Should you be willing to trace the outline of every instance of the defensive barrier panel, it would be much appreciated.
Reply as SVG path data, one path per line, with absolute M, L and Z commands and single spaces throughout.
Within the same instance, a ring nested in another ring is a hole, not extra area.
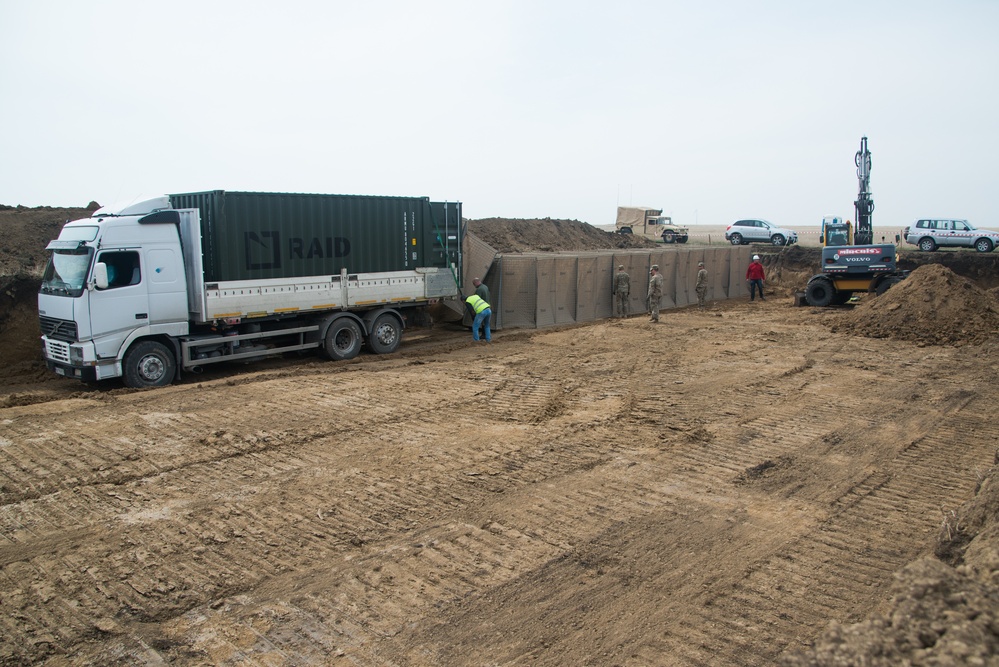
M 748 296 L 745 273 L 753 254 L 751 250 L 738 247 L 684 248 L 543 253 L 498 253 L 468 232 L 466 239 L 466 275 L 463 282 L 465 294 L 472 292 L 471 277 L 479 276 L 490 289 L 493 314 L 492 325 L 494 329 L 513 328 L 539 328 L 598 320 L 613 316 L 613 279 L 619 265 L 623 265 L 630 276 L 629 312 L 633 315 L 649 312 L 647 294 L 651 265 L 658 265 L 663 278 L 663 294 L 659 310 L 688 306 L 697 303 L 695 285 L 698 261 L 704 261 L 709 273 L 707 300 L 715 300 Z

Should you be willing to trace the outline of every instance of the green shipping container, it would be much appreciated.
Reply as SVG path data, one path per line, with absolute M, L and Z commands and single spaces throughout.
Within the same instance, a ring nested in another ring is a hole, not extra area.
M 461 202 L 431 202 L 425 197 L 406 197 L 280 193 L 227 192 L 219 191 L 168 195 L 174 209 L 200 209 L 203 261 L 206 282 L 340 275 L 342 268 L 351 274 L 414 270 L 420 268 L 456 266 L 456 275 L 460 276 L 461 224 Z

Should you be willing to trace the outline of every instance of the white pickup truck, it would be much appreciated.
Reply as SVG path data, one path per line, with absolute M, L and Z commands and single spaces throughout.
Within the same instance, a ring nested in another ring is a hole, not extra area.
M 939 247 L 972 247 L 983 253 L 991 252 L 999 243 L 999 232 L 991 230 L 977 228 L 966 220 L 954 219 L 919 219 L 912 225 L 905 228 L 903 234 L 907 243 L 918 246 L 920 250 L 930 252 L 934 251 Z

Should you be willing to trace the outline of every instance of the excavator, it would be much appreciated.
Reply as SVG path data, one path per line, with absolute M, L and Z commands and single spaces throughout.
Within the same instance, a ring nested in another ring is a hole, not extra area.
M 820 240 L 823 244 L 821 272 L 809 279 L 805 292 L 805 300 L 810 306 L 821 307 L 846 304 L 858 291 L 880 295 L 903 279 L 907 273 L 897 269 L 897 248 L 892 244 L 873 244 L 872 216 L 874 205 L 870 190 L 871 155 L 865 135 L 861 141 L 861 147 L 855 157 L 859 182 L 859 194 L 855 202 L 856 228 L 848 220 L 844 222 L 839 218 L 830 215 L 823 219 Z

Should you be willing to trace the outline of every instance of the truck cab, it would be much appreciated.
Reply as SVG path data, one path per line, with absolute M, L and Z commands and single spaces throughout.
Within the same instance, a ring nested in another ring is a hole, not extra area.
M 122 376 L 122 350 L 137 338 L 181 336 L 188 333 L 188 305 L 185 267 L 178 228 L 156 212 L 170 207 L 165 197 L 158 200 L 116 210 L 108 208 L 101 209 L 91 218 L 66 223 L 58 238 L 46 247 L 51 253 L 37 297 L 45 360 L 49 368 L 58 374 L 88 381 Z M 170 222 L 180 219 L 181 212 L 172 212 Z

